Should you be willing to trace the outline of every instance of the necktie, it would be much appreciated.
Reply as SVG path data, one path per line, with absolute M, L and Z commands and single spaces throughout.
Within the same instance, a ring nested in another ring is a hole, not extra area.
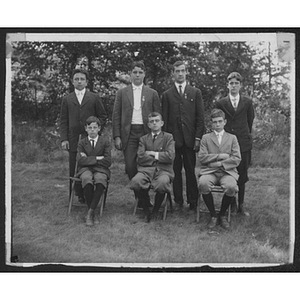
M 179 85 L 179 93 L 181 97 L 182 95 L 182 87 L 183 86 Z
M 237 108 L 237 99 L 235 98 L 233 98 L 233 106 L 236 111 Z
M 92 144 L 92 148 L 94 149 L 95 143 L 94 139 L 91 140 Z
M 221 133 L 217 133 L 217 136 L 219 144 L 221 144 L 221 140 L 222 138 Z
M 79 103 L 81 104 L 83 96 L 82 91 L 79 91 L 77 96 L 78 98 Z
M 157 134 L 154 134 L 153 137 L 153 144 L 157 136 Z

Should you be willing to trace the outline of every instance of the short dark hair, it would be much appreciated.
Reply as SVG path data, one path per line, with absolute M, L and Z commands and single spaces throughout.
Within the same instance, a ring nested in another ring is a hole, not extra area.
M 220 109 L 213 109 L 211 113 L 211 119 L 219 117 L 222 117 L 225 121 L 225 113 Z
M 239 81 L 240 82 L 242 82 L 242 78 L 243 79 L 241 75 L 237 72 L 233 72 L 229 74 L 227 78 L 227 81 L 230 81 L 231 79 L 235 79 Z
M 131 71 L 136 67 L 137 67 L 141 68 L 145 73 L 146 71 L 146 69 L 144 63 L 141 61 L 135 61 L 137 62 L 133 62 L 131 67 Z
M 89 116 L 91 117 L 88 117 L 85 123 L 85 126 L 87 126 L 94 122 L 95 122 L 97 123 L 99 127 L 101 127 L 101 123 L 99 119 L 98 118 L 94 116 Z
M 89 75 L 87 70 L 78 68 L 79 69 L 74 69 L 72 72 L 72 80 L 74 76 L 74 75 L 78 73 L 81 73 L 85 75 L 86 76 L 86 80 L 90 79 L 89 78 Z
M 158 117 L 160 117 L 161 120 L 163 120 L 162 115 L 158 112 L 151 112 L 148 116 L 148 121 L 149 119 L 149 118 Z
M 175 67 L 180 67 L 178 66 L 184 65 L 186 70 L 186 64 L 182 61 L 176 61 L 173 65 L 173 72 L 175 69 Z

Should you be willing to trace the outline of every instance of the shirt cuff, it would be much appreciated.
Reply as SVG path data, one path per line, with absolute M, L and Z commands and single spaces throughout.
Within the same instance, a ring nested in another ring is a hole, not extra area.
M 155 159 L 158 160 L 159 158 L 159 152 L 155 152 Z

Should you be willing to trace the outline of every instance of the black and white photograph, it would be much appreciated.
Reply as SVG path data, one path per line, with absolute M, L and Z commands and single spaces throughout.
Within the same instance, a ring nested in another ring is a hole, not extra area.
M 227 268 L 278 267 L 293 263 L 295 235 L 295 36 L 293 32 L 275 30 L 250 32 L 211 32 L 199 30 L 188 32 L 96 32 L 25 31 L 8 33 L 6 40 L 5 157 L 6 180 L 5 193 L 5 241 L 7 265 L 25 268 L 44 265 L 76 266 L 114 268 L 192 268 L 205 266 Z

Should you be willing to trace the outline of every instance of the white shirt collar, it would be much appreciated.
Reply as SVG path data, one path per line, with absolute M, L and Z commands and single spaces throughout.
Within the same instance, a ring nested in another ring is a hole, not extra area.
M 234 97 L 230 94 L 229 93 L 230 100 L 233 101 L 234 99 L 238 101 L 239 101 L 240 97 L 239 93 L 238 95 Z
M 154 135 L 158 136 L 161 132 L 161 131 L 157 133 L 155 133 L 151 132 L 153 138 Z
M 186 85 L 187 84 L 186 81 L 182 83 L 179 83 L 175 82 L 175 85 L 178 91 L 179 91 L 179 85 L 183 86 L 182 87 L 182 92 L 184 92 Z
M 140 89 L 142 89 L 143 86 L 143 82 L 141 85 L 137 86 L 132 83 L 133 90 Z
M 84 95 L 86 90 L 86 88 L 84 88 L 84 89 L 80 91 L 80 90 L 75 89 L 75 91 L 76 95 L 80 94 Z
M 88 138 L 91 143 L 91 140 L 94 140 L 96 145 L 96 143 L 97 143 L 99 135 L 96 135 L 98 136 L 94 139 L 93 139 L 89 137 Z
M 217 136 L 220 135 L 222 137 L 225 131 L 224 129 L 220 132 L 214 131 Z

